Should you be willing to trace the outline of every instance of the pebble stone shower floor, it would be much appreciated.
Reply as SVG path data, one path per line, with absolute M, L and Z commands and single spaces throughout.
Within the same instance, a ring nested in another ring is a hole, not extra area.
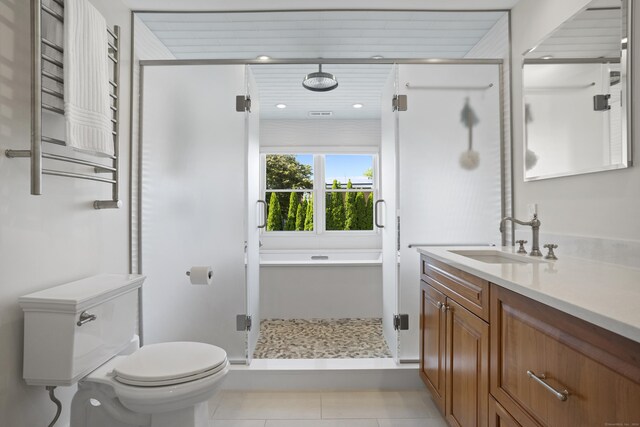
M 311 359 L 334 358 L 391 358 L 390 353 L 382 332 L 382 319 L 378 318 L 371 319 L 350 318 L 346 319 L 265 319 L 261 321 L 260 336 L 253 357 L 257 359 Z

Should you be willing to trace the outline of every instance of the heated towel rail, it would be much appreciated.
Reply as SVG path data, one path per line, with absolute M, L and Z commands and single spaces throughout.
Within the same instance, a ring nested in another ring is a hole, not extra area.
M 58 22 L 60 26 L 64 24 L 64 0 L 31 0 L 32 43 L 31 150 L 6 150 L 5 155 L 9 158 L 30 158 L 31 168 L 31 195 L 42 195 L 42 175 L 49 175 L 102 182 L 112 186 L 112 200 L 96 200 L 93 204 L 95 209 L 121 208 L 119 196 L 119 110 L 120 56 L 120 26 L 114 26 L 113 30 L 106 28 L 108 35 L 108 56 L 113 66 L 109 82 L 112 119 L 111 117 L 114 148 L 114 155 L 100 158 L 105 160 L 96 161 L 71 150 L 69 156 L 43 151 L 43 143 L 66 146 L 63 140 L 42 134 L 42 115 L 43 109 L 58 115 L 64 115 L 63 76 L 63 47 L 54 40 L 43 36 L 43 22 L 47 24 Z M 75 171 L 43 168 L 43 159 L 53 162 L 69 163 L 87 167 L 90 173 L 79 173 Z M 47 25 L 48 30 L 56 25 Z

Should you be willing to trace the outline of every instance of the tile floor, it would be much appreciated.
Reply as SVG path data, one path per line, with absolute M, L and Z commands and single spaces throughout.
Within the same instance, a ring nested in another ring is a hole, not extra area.
M 443 419 L 426 391 L 364 391 L 342 392 L 261 392 L 221 391 L 209 403 L 212 420 L 209 427 L 447 427 L 446 423 Z
M 382 332 L 382 319 L 354 319 L 287 319 L 265 319 L 261 321 L 260 334 L 254 353 L 254 359 L 323 359 L 346 358 L 387 358 L 391 356 Z

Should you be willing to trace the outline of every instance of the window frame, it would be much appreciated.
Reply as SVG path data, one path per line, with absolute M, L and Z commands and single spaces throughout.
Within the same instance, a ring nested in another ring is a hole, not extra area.
M 371 146 L 333 146 L 329 147 L 274 147 L 262 148 L 260 155 L 260 186 L 261 196 L 267 203 L 266 194 L 272 192 L 312 192 L 314 205 L 314 231 L 267 231 L 264 227 L 260 232 L 266 236 L 272 237 L 288 237 L 297 236 L 301 237 L 330 236 L 342 237 L 353 236 L 376 236 L 380 234 L 380 230 L 374 225 L 372 230 L 327 230 L 325 217 L 326 209 L 326 192 L 352 192 L 356 193 L 361 190 L 338 189 L 334 190 L 325 188 L 325 168 L 327 155 L 368 155 L 372 157 L 373 181 L 372 189 L 374 202 L 379 199 L 380 190 L 379 167 L 379 147 Z M 275 154 L 286 154 L 295 155 L 304 154 L 313 156 L 313 188 L 304 190 L 300 189 L 284 189 L 270 190 L 266 188 L 266 156 Z

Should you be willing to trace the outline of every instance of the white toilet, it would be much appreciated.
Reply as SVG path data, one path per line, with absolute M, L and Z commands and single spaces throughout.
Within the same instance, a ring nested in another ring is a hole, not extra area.
M 68 386 L 78 383 L 78 389 L 71 404 L 71 427 L 116 427 L 131 426 L 172 427 L 208 427 L 208 400 L 214 395 L 228 371 L 228 362 L 225 350 L 212 345 L 194 342 L 173 342 L 153 344 L 139 348 L 136 333 L 138 306 L 138 291 L 146 277 L 139 275 L 99 275 L 20 297 L 19 302 L 25 313 L 24 364 L 23 377 L 29 385 L 52 386 Z

